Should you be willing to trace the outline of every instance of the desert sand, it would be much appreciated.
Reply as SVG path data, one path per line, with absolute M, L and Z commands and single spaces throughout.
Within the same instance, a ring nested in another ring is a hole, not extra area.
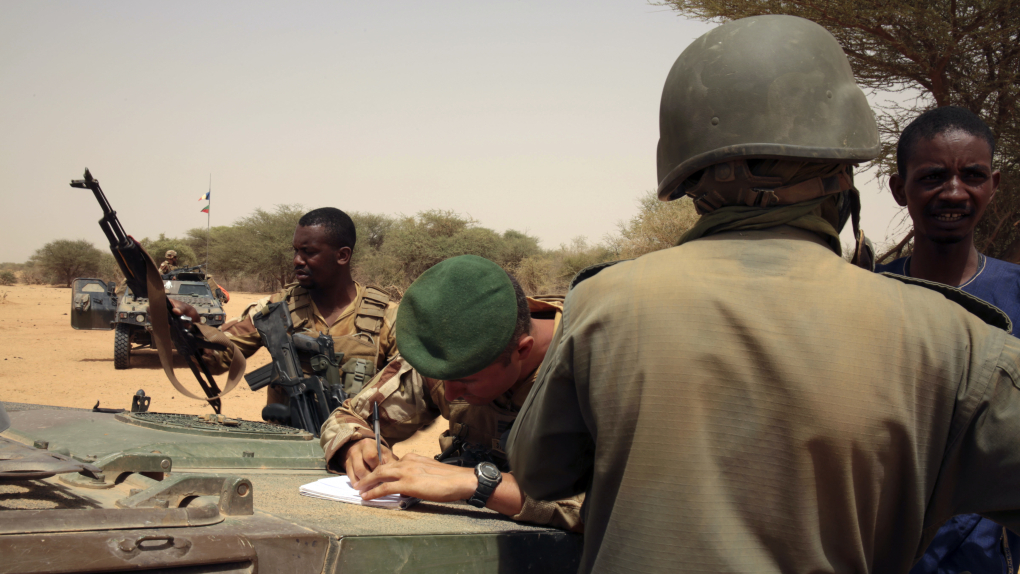
M 51 286 L 16 285 L 0 287 L 0 400 L 5 401 L 91 409 L 98 402 L 101 407 L 130 409 L 132 396 L 141 388 L 151 398 L 150 411 L 173 413 L 200 414 L 213 412 L 206 402 L 187 398 L 175 390 L 165 376 L 155 351 L 148 349 L 132 351 L 130 369 L 115 370 L 113 364 L 113 331 L 78 331 L 70 326 L 71 289 Z M 233 391 L 222 399 L 222 413 L 230 417 L 261 421 L 261 410 L 265 403 L 265 392 L 252 392 L 242 380 Z M 398 457 L 408 451 L 430 456 L 439 453 L 437 437 L 447 426 L 441 420 L 395 447 Z M 250 304 L 267 294 L 231 292 L 231 301 L 225 306 L 227 318 L 236 317 Z M 201 390 L 182 360 L 175 361 L 177 379 L 194 393 L 201 394 Z M 269 363 L 269 354 L 263 349 L 248 359 L 247 371 Z M 222 375 L 216 379 L 222 385 L 227 379 Z

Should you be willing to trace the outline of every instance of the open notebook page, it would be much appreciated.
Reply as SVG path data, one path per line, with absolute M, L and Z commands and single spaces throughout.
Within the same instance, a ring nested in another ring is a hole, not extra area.
M 417 498 L 394 494 L 370 500 L 362 500 L 358 490 L 351 486 L 349 478 L 345 475 L 321 479 L 308 484 L 302 485 L 299 490 L 300 494 L 311 497 L 382 508 L 406 508 L 418 502 Z

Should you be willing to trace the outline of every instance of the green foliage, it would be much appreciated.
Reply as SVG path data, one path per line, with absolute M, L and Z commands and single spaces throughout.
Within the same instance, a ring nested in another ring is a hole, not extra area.
M 690 198 L 685 197 L 671 202 L 660 202 L 655 191 L 650 191 L 639 199 L 640 212 L 626 224 L 620 223 L 619 251 L 622 258 L 633 258 L 650 252 L 675 246 L 680 237 L 696 223 L 699 217 Z
M 186 240 L 174 238 L 167 238 L 162 232 L 157 239 L 153 240 L 146 238 L 142 239 L 140 243 L 153 260 L 157 267 L 165 260 L 165 253 L 169 250 L 176 250 L 178 257 L 178 266 L 186 267 L 198 264 L 200 261 L 195 252 Z
M 537 240 L 519 232 L 511 231 L 501 235 L 490 229 L 478 227 L 474 220 L 448 211 L 425 211 L 413 217 L 404 218 L 392 225 L 387 234 L 385 242 L 379 247 L 375 266 L 386 264 L 400 270 L 397 274 L 387 276 L 388 280 L 402 290 L 424 271 L 444 259 L 465 254 L 473 254 L 488 258 L 510 270 L 531 251 L 538 252 Z
M 21 272 L 21 281 L 28 285 L 35 285 L 49 283 L 46 271 L 41 265 L 37 265 L 35 261 L 30 260 L 24 264 L 24 268 Z
M 9 270 L 0 271 L 0 286 L 9 286 L 14 285 L 17 281 L 17 277 L 13 271 Z
M 73 279 L 77 277 L 94 276 L 99 272 L 102 252 L 86 240 L 56 240 L 45 245 L 34 253 L 30 259 L 34 271 L 41 271 L 42 280 L 51 283 L 63 283 L 69 288 Z
M 257 208 L 251 215 L 235 221 L 232 226 L 220 226 L 212 228 L 208 233 L 206 229 L 193 229 L 188 231 L 184 242 L 196 252 L 204 254 L 208 240 L 209 258 L 207 271 L 216 275 L 218 283 L 231 288 L 239 281 L 244 284 L 239 286 L 249 290 L 270 291 L 278 289 L 290 281 L 293 275 L 293 235 L 298 221 L 305 211 L 300 205 L 278 205 L 273 212 Z
M 895 147 L 902 129 L 921 112 L 937 106 L 956 105 L 972 110 L 987 123 L 998 140 L 994 163 L 1002 172 L 1002 183 L 975 235 L 977 248 L 988 255 L 1015 262 L 1020 261 L 1020 158 L 1020 48 L 1020 3 L 1010 0 L 933 0 L 922 2 L 888 2 L 884 0 L 669 0 L 663 2 L 683 15 L 707 21 L 723 21 L 764 14 L 789 14 L 813 20 L 828 29 L 844 48 L 859 84 L 867 89 L 919 96 L 906 103 L 890 102 L 877 106 L 877 117 L 883 141 L 882 154 L 877 161 L 882 175 L 895 173 Z
M 112 253 L 104 251 L 100 256 L 99 266 L 97 270 L 96 277 L 108 282 L 113 281 L 119 283 L 124 277 Z
M 348 213 L 355 225 L 357 238 L 355 249 L 355 255 L 360 250 L 377 249 L 381 248 L 389 231 L 396 225 L 396 220 L 385 215 L 357 212 Z
M 635 257 L 652 250 L 671 246 L 693 220 L 693 209 L 687 200 L 664 204 L 648 193 L 640 200 L 641 212 L 626 224 L 620 223 L 621 236 L 590 244 L 583 236 L 553 250 L 542 249 L 537 238 L 517 230 L 507 230 L 501 233 L 478 225 L 472 218 L 449 211 L 425 211 L 411 217 L 393 217 L 379 214 L 351 213 L 357 229 L 358 241 L 355 249 L 352 273 L 356 281 L 383 287 L 396 298 L 425 270 L 444 259 L 464 254 L 475 254 L 492 260 L 517 277 L 528 294 L 563 293 L 576 272 L 591 265 L 625 257 Z M 304 211 L 299 205 L 281 205 L 270 211 L 260 209 L 228 226 L 189 230 L 183 239 L 163 236 L 141 242 L 151 254 L 163 254 L 168 248 L 178 251 L 180 262 L 185 265 L 197 261 L 196 253 L 204 255 L 208 242 L 209 256 L 208 272 L 215 274 L 218 283 L 229 289 L 266 292 L 275 290 L 292 280 L 293 264 L 292 236 L 297 223 Z M 109 281 L 121 278 L 111 254 L 103 252 L 93 261 L 88 274 Z M 38 257 L 24 264 L 23 280 L 41 282 L 48 280 Z
M 561 246 L 558 255 L 559 260 L 556 269 L 556 277 L 566 285 L 580 271 L 590 266 L 619 259 L 619 252 L 606 244 L 589 244 L 584 237 L 576 237 L 569 246 Z

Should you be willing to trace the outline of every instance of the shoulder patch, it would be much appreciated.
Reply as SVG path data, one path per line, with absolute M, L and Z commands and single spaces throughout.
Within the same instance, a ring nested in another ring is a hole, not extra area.
M 940 293 L 948 299 L 962 306 L 968 311 L 990 325 L 1004 330 L 1012 335 L 1012 324 L 1010 319 L 1002 310 L 987 302 L 963 291 L 958 288 L 927 280 L 909 277 L 888 272 L 883 272 L 879 274 L 905 283 L 924 287 Z
M 603 270 L 616 264 L 626 261 L 630 261 L 632 259 L 625 259 L 593 265 L 579 271 L 570 283 L 568 290 L 571 290 L 580 283 L 596 275 Z

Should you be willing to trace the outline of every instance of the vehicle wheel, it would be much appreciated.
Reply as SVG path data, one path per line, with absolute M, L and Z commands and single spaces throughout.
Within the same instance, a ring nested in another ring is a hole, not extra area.
M 115 369 L 129 369 L 131 341 L 130 343 L 131 327 L 123 323 L 118 323 L 115 330 L 114 349 L 114 365 Z

